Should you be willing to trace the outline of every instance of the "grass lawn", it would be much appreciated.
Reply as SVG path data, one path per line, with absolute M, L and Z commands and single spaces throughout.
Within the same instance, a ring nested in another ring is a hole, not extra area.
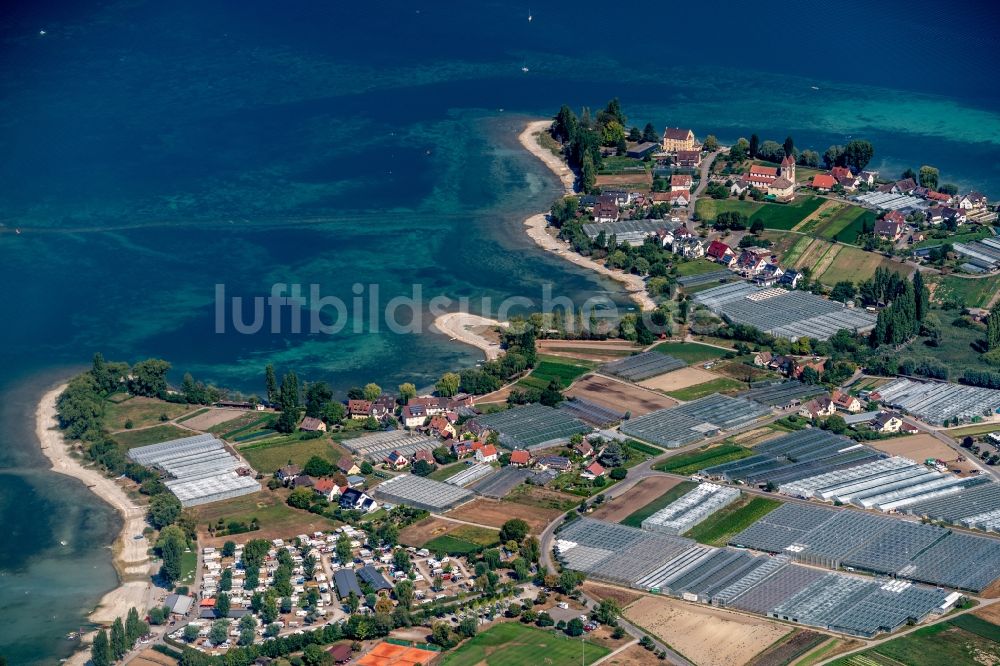
M 183 423 L 188 420 L 194 417 L 210 411 L 210 408 L 206 407 L 195 411 L 185 415 L 183 418 L 177 419 L 177 423 Z
M 741 459 L 754 454 L 750 449 L 733 444 L 723 444 L 718 446 L 703 449 L 680 455 L 670 457 L 666 461 L 655 466 L 655 470 L 684 475 L 688 475 L 708 467 Z
M 667 395 L 681 401 L 691 401 L 715 393 L 745 388 L 744 383 L 727 377 L 721 377 L 717 379 L 673 391 L 666 392 Z
M 195 507 L 194 511 L 199 530 L 221 518 L 226 522 L 235 521 L 249 524 L 254 517 L 260 524 L 260 530 L 236 536 L 243 539 L 265 536 L 269 531 L 273 534 L 270 538 L 318 529 L 333 529 L 341 524 L 319 515 L 292 508 L 285 503 L 289 491 L 285 489 L 274 491 L 265 489 L 260 492 Z
M 208 432 L 224 438 L 229 438 L 247 432 L 253 427 L 262 424 L 271 419 L 276 418 L 276 414 L 261 414 L 257 412 L 250 411 L 244 412 L 233 418 L 208 428 Z
M 873 276 L 877 268 L 882 266 L 907 276 L 913 272 L 913 268 L 882 256 L 876 253 L 867 252 L 858 247 L 842 245 L 835 259 L 818 278 L 823 284 L 832 285 L 841 280 L 848 280 L 855 283 L 859 283 Z
M 544 664 L 548 666 L 574 666 L 581 663 L 590 664 L 609 654 L 611 650 L 603 646 L 576 638 L 570 638 L 553 630 L 544 630 L 514 622 L 503 622 L 472 638 L 444 657 L 441 666 L 522 666 L 528 664 Z
M 470 525 L 461 525 L 448 533 L 452 537 L 473 543 L 480 546 L 493 546 L 499 543 L 499 531 L 492 529 Z
M 467 467 L 465 461 L 460 461 L 447 465 L 439 466 L 426 477 L 438 481 L 443 481 Z
M 182 553 L 181 560 L 181 574 L 178 582 L 181 584 L 190 584 L 194 582 L 197 565 L 197 553 L 191 549 Z
M 1000 430 L 1000 424 L 996 423 L 971 425 L 948 430 L 942 432 L 958 441 L 966 436 L 974 436 L 981 435 Z
M 171 424 L 164 424 L 140 430 L 124 430 L 113 435 L 114 440 L 127 449 L 139 446 L 153 444 L 194 435 L 190 430 L 183 429 Z
M 990 300 L 1000 289 L 1000 275 L 994 275 L 980 279 L 965 278 L 949 275 L 929 278 L 929 282 L 936 285 L 934 289 L 933 300 L 938 303 L 953 301 L 964 307 L 986 307 Z
M 158 399 L 138 396 L 120 402 L 114 401 L 109 401 L 105 403 L 103 423 L 108 430 L 114 431 L 125 428 L 126 421 L 131 419 L 134 428 L 140 428 L 161 423 L 161 415 L 166 414 L 169 420 L 173 419 L 195 410 L 192 406 L 166 402 Z
M 691 364 L 695 364 L 721 357 L 727 351 L 712 346 L 691 342 L 663 342 L 654 347 L 655 351 L 672 356 Z
M 553 509 L 561 511 L 566 511 L 580 504 L 581 498 L 547 489 L 538 488 L 527 484 L 523 484 L 514 488 L 502 501 L 509 502 L 546 509 Z
M 964 243 L 982 239 L 986 237 L 992 236 L 988 229 L 981 228 L 976 231 L 951 235 L 946 238 L 928 238 L 913 245 L 911 249 L 917 249 L 925 247 L 931 247 L 947 243 Z
M 524 388 L 532 388 L 540 390 L 544 390 L 553 379 L 557 380 L 562 388 L 566 388 L 575 380 L 595 367 L 597 363 L 578 360 L 570 360 L 560 357 L 542 355 L 531 373 L 517 382 L 517 386 Z
M 684 535 L 702 543 L 715 546 L 724 546 L 730 538 L 781 505 L 780 501 L 762 497 L 753 497 L 745 495 L 735 502 L 719 510 L 691 529 Z
M 643 520 L 647 518 L 674 501 L 694 488 L 699 484 L 691 481 L 683 481 L 649 503 L 635 511 L 619 522 L 622 524 L 634 527 L 640 527 Z
M 737 199 L 732 199 L 718 200 L 705 197 L 701 197 L 697 199 L 695 206 L 696 211 L 700 218 L 713 223 L 719 213 L 726 212 L 740 212 L 749 218 L 766 205 L 749 199 L 741 201 Z
M 722 265 L 706 259 L 701 258 L 676 264 L 677 275 L 682 277 L 702 274 L 716 272 L 722 269 Z
M 961 377 L 965 369 L 983 369 L 984 365 L 980 358 L 980 352 L 972 346 L 985 338 L 985 331 L 975 328 L 967 328 L 951 324 L 959 312 L 939 310 L 932 307 L 932 312 L 936 313 L 941 322 L 941 341 L 938 347 L 927 346 L 924 338 L 917 338 L 910 342 L 898 356 L 917 359 L 926 358 L 935 360 L 948 367 L 952 381 Z
M 1000 650 L 1000 644 L 960 628 L 950 622 L 947 622 L 919 629 L 905 636 L 888 641 L 863 652 L 841 658 L 831 663 L 837 666 L 870 666 L 888 663 L 895 664 L 966 664 L 989 663 L 981 661 L 981 655 L 996 655 Z
M 806 195 L 797 197 L 793 202 L 786 204 L 766 204 L 755 211 L 749 217 L 750 223 L 760 220 L 767 229 L 789 230 L 814 212 L 826 200 L 812 196 Z
M 450 556 L 459 556 L 466 555 L 477 552 L 481 549 L 480 545 L 445 534 L 434 538 L 423 544 L 423 548 L 427 549 L 431 552 L 437 554 L 443 553 Z
M 299 434 L 285 435 L 265 441 L 249 443 L 238 448 L 239 451 L 256 470 L 265 474 L 272 474 L 290 461 L 301 466 L 305 464 L 309 458 L 315 455 L 334 463 L 338 461 L 341 455 L 347 455 L 346 451 L 325 437 L 312 439 L 300 440 Z

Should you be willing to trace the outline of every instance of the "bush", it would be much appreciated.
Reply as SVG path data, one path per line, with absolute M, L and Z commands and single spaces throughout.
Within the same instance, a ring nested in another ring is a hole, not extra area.
M 610 473 L 610 478 L 614 480 L 621 480 L 626 478 L 627 474 L 627 469 L 623 467 L 617 467 L 612 469 Z

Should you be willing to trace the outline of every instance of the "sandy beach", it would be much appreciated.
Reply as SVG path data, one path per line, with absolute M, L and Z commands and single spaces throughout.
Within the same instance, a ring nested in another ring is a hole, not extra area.
M 146 538 L 135 539 L 145 528 L 145 510 L 134 503 L 115 482 L 94 469 L 85 468 L 79 461 L 71 456 L 64 439 L 57 426 L 57 413 L 56 404 L 58 397 L 65 388 L 65 384 L 44 393 L 36 409 L 36 432 L 42 452 L 49 459 L 53 471 L 81 480 L 93 493 L 116 509 L 124 519 L 122 531 L 112 546 L 115 567 L 121 582 L 120 586 L 106 593 L 88 619 L 95 623 L 109 624 L 119 617 L 125 618 L 130 607 L 136 607 L 142 615 L 153 605 L 157 592 L 150 581 L 151 562 L 146 550 L 152 546 Z M 84 664 L 88 658 L 86 653 L 79 652 L 65 663 Z
M 656 305 L 652 298 L 647 293 L 644 279 L 640 276 L 608 268 L 602 263 L 575 253 L 568 244 L 547 233 L 546 213 L 540 213 L 525 220 L 526 233 L 543 249 L 557 254 L 564 259 L 578 265 L 600 273 L 624 285 L 635 303 L 643 310 L 655 309 Z M 551 124 L 550 120 L 530 121 L 519 136 L 519 141 L 524 148 L 543 162 L 563 183 L 566 196 L 574 193 L 575 176 L 562 159 L 540 145 L 534 135 L 545 130 Z
M 486 329 L 498 326 L 506 326 L 508 322 L 503 322 L 472 314 L 459 312 L 441 315 L 434 320 L 433 326 L 437 331 L 465 344 L 475 347 L 484 352 L 487 360 L 492 360 L 498 357 L 501 352 L 499 343 L 485 336 Z

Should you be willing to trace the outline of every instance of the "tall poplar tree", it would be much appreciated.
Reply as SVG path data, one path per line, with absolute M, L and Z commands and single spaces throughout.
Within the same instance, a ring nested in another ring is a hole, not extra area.
M 110 645 L 113 656 L 116 661 L 124 657 L 128 650 L 128 646 L 124 626 L 121 618 L 116 618 L 112 626 L 110 636 Z
M 106 630 L 102 628 L 98 631 L 91 648 L 91 661 L 94 666 L 110 666 L 113 662 L 113 658 L 111 648 Z
M 268 364 L 265 369 L 265 377 L 267 401 L 273 405 L 277 401 L 278 393 L 277 381 L 274 367 L 272 364 Z
M 1000 303 L 996 303 L 987 318 L 987 346 L 988 350 L 992 350 L 1000 348 Z

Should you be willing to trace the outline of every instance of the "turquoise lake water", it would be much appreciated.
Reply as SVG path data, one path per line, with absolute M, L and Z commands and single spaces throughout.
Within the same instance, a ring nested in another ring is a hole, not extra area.
M 597 3 L 575 3 L 575 11 L 535 6 L 531 24 L 522 5 L 359 3 L 344 6 L 249 2 L 234 11 L 187 3 L 127 2 L 68 6 L 53 2 L 3 9 L 0 18 L 0 223 L 0 277 L 7 286 L 0 352 L 5 372 L 0 388 L 0 522 L 14 538 L 0 540 L 0 652 L 17 664 L 51 663 L 72 649 L 61 637 L 78 626 L 102 593 L 116 584 L 106 548 L 120 524 L 83 486 L 49 474 L 34 442 L 33 406 L 44 389 L 70 374 L 99 349 L 109 358 L 164 357 L 203 380 L 257 392 L 266 362 L 345 388 L 373 380 L 388 388 L 407 380 L 425 386 L 446 370 L 475 364 L 481 356 L 440 336 L 375 333 L 323 335 L 215 333 L 214 285 L 225 284 L 228 295 L 265 296 L 276 282 L 312 284 L 349 302 L 354 284 L 378 285 L 382 304 L 420 284 L 426 295 L 478 298 L 539 297 L 544 284 L 577 301 L 599 293 L 628 308 L 618 287 L 537 250 L 520 230 L 525 215 L 548 208 L 560 185 L 515 139 L 526 119 L 553 113 L 561 103 L 598 108 L 616 94 L 637 124 L 680 125 L 730 141 L 755 131 L 763 138 L 795 137 L 797 147 L 818 149 L 864 136 L 877 147 L 873 167 L 893 173 L 929 162 L 941 168 L 942 180 L 1000 195 L 1000 120 L 991 47 L 997 17 L 960 3 L 937 35 L 951 47 L 916 65 L 900 66 L 901 51 L 928 37 L 918 15 L 932 6 L 892 3 L 860 25 L 856 15 L 870 5 L 839 3 L 837 9 L 783 7 L 784 35 L 765 17 L 691 6 L 639 10 L 618 39 L 601 33 L 592 18 L 608 10 Z M 660 36 L 666 21 L 714 24 L 720 43 L 701 50 L 702 38 Z M 832 45 L 858 66 L 840 65 L 822 51 Z

